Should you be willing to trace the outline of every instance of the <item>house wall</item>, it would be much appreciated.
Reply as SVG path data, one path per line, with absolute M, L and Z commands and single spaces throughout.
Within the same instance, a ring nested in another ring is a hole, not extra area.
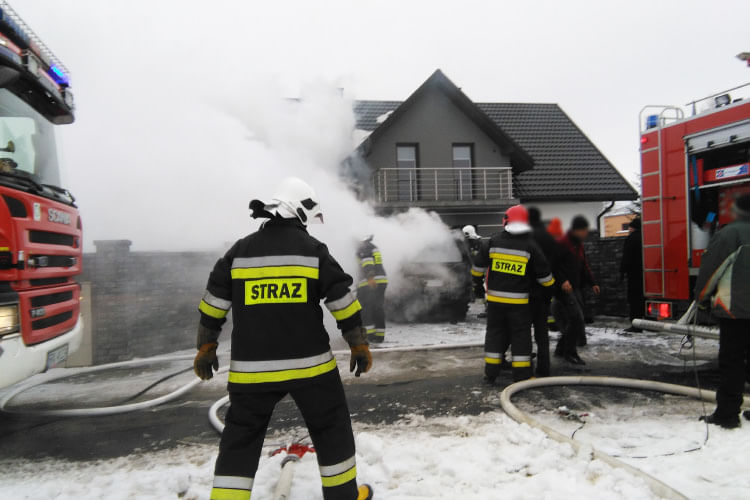
M 612 237 L 626 237 L 629 233 L 628 229 L 623 229 L 623 225 L 628 225 L 636 217 L 635 214 L 618 214 L 620 215 L 615 215 L 603 217 L 603 237 L 609 238 Z
M 474 143 L 474 162 L 476 167 L 510 167 L 510 158 L 502 153 L 500 147 L 442 93 L 436 89 L 427 92 L 414 102 L 411 108 L 386 130 L 371 147 L 370 154 L 364 159 L 371 169 L 396 168 L 396 145 L 402 143 L 418 143 L 419 165 L 426 168 L 452 168 L 452 147 L 454 143 Z

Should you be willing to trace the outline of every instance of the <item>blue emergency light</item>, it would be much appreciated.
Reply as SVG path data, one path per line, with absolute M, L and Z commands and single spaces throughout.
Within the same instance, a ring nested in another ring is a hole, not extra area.
M 646 129 L 650 129 L 658 127 L 659 123 L 659 116 L 657 115 L 648 115 L 646 121 Z
M 70 86 L 70 78 L 68 72 L 62 64 L 52 53 L 35 33 L 31 30 L 11 7 L 6 2 L 0 2 L 0 23 L 5 26 L 11 36 L 17 42 L 21 42 L 22 48 L 28 49 L 41 59 L 48 68 L 44 71 L 55 83 L 61 86 Z

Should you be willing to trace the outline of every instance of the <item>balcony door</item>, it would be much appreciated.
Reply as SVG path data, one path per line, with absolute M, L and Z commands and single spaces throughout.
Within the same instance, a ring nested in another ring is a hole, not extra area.
M 473 158 L 473 144 L 453 144 L 453 166 L 454 170 L 453 177 L 455 193 L 458 200 L 471 200 L 473 197 L 473 180 L 472 176 Z
M 399 144 L 397 147 L 397 194 L 399 201 L 416 201 L 418 198 L 417 175 L 418 161 L 418 149 L 417 144 Z

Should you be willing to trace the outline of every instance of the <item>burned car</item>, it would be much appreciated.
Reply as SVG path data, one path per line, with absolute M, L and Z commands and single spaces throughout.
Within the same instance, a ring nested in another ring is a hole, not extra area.
M 456 322 L 465 320 L 470 303 L 473 299 L 470 253 L 462 234 L 456 230 L 453 234 L 453 242 L 439 248 L 423 249 L 419 254 L 419 261 L 403 263 L 399 268 L 398 285 L 390 288 L 387 293 L 385 306 L 388 320 L 401 323 L 416 322 Z

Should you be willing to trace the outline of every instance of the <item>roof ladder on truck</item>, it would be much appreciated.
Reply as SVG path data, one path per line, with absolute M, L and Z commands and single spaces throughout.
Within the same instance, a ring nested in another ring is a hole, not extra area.
M 648 133 L 651 129 L 656 129 L 656 145 L 641 150 L 642 156 L 643 179 L 656 175 L 658 188 L 654 192 L 652 188 L 647 188 L 647 183 L 643 181 L 642 192 L 642 223 L 644 227 L 644 234 L 648 229 L 644 226 L 658 225 L 658 241 L 651 243 L 644 242 L 643 248 L 644 276 L 645 295 L 653 297 L 666 297 L 664 250 L 665 239 L 664 228 L 664 189 L 663 170 L 664 154 L 662 146 L 663 140 L 663 132 L 662 127 L 669 122 L 682 119 L 684 115 L 682 109 L 671 106 L 659 106 L 649 105 L 642 109 L 639 116 L 640 134 Z M 652 152 L 655 151 L 658 158 L 658 169 L 645 172 L 646 167 L 645 153 Z M 658 249 L 659 257 L 659 267 L 645 267 L 646 263 L 650 263 L 653 259 L 647 259 L 646 252 L 651 248 Z M 659 273 L 659 291 L 649 290 L 647 275 Z M 656 209 L 648 208 L 646 204 L 656 203 Z

